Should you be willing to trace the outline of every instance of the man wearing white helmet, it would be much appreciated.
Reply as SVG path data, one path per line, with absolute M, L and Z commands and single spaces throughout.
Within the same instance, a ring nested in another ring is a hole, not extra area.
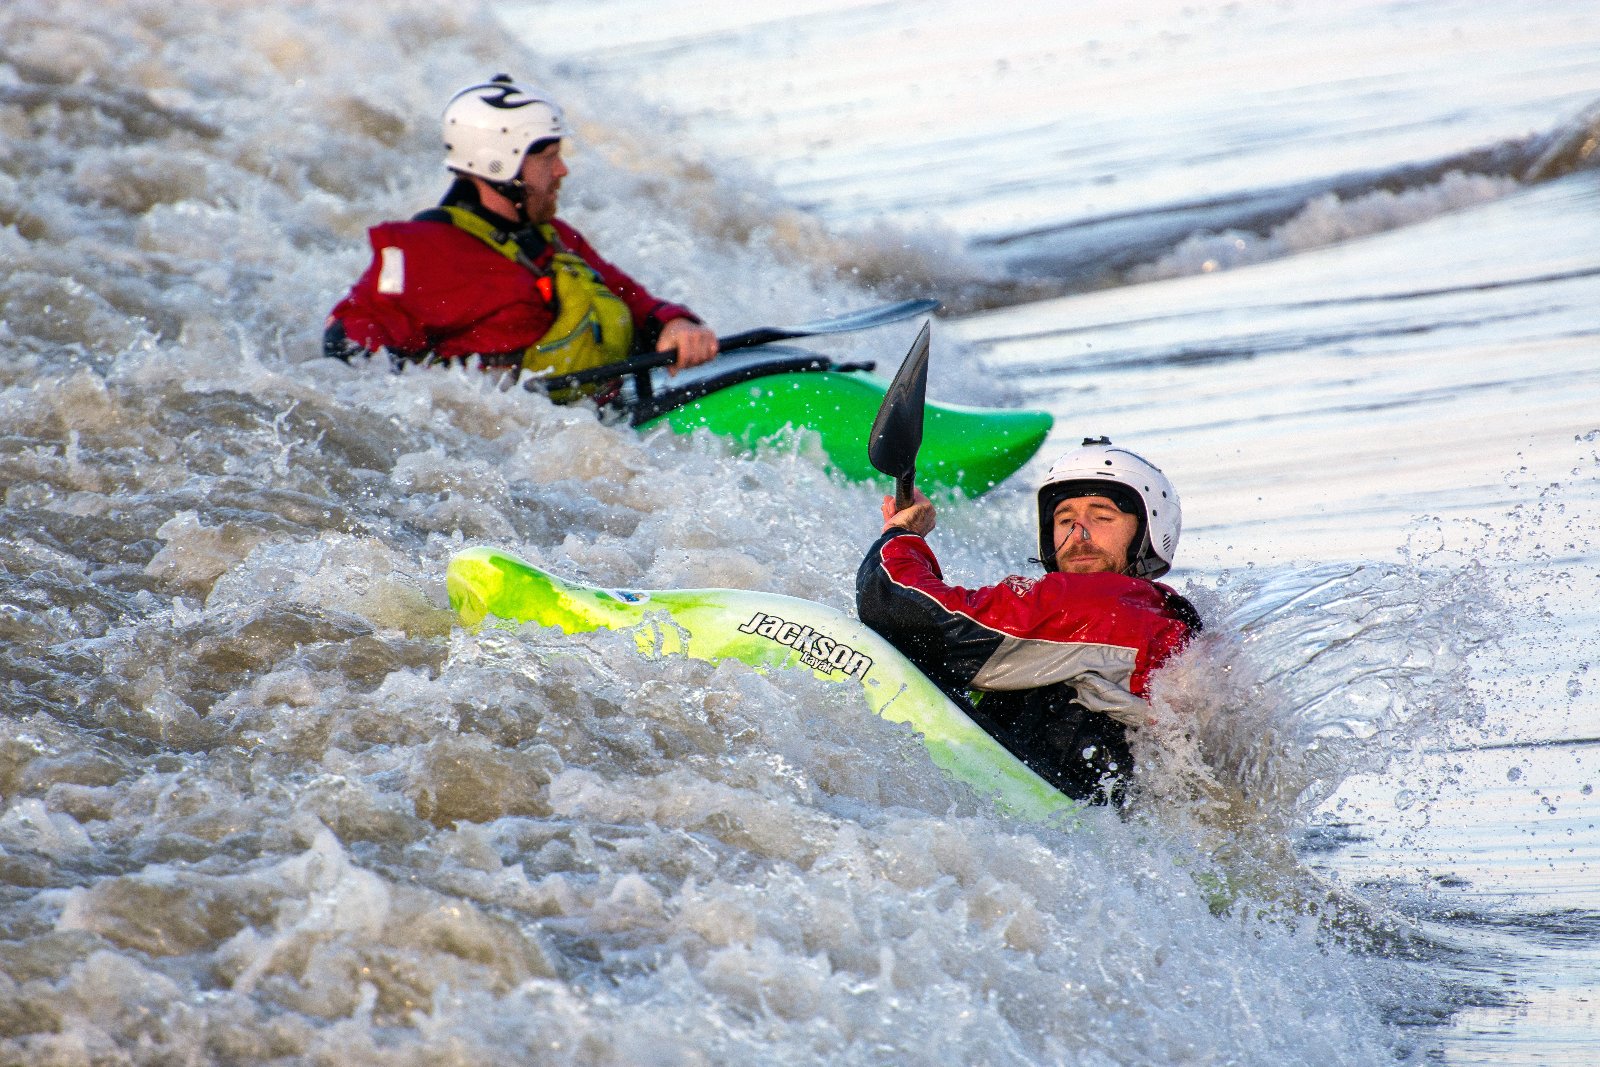
M 974 721 L 1065 794 L 1098 803 L 1120 801 L 1133 766 L 1126 731 L 1147 722 L 1150 674 L 1201 629 L 1196 610 L 1174 590 L 1153 580 L 1169 571 L 1182 526 L 1177 493 L 1159 469 L 1101 436 L 1057 459 L 1037 492 L 1040 560 L 1046 573 L 1042 578 L 1010 576 L 997 585 L 969 590 L 947 584 L 925 536 L 935 527 L 934 507 L 919 491 L 911 508 L 896 511 L 892 497 L 883 498 L 884 531 L 857 571 L 857 606 L 861 619 L 893 643 L 948 693 L 971 707 Z
M 325 354 L 339 359 L 386 350 L 394 364 L 476 359 L 486 368 L 560 374 L 616 362 L 643 348 L 678 352 L 673 371 L 706 362 L 717 353 L 717 336 L 685 307 L 655 299 L 644 287 L 600 256 L 579 232 L 556 216 L 561 183 L 569 172 L 560 152 L 569 131 L 560 108 L 547 95 L 502 75 L 462 90 L 449 101 L 442 118 L 447 165 L 456 178 L 440 204 L 408 222 L 387 222 L 371 229 L 373 259 L 368 269 L 330 315 L 325 332 Z

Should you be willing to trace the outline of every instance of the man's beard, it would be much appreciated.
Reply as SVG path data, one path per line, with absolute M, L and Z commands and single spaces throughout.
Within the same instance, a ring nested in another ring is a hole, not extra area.
M 523 206 L 524 216 L 531 224 L 547 224 L 557 216 L 559 190 L 539 194 L 529 193 L 524 199 Z

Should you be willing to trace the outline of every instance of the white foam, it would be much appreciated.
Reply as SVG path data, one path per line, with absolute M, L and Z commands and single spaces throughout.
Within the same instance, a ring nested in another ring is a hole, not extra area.
M 1407 226 L 1508 195 L 1520 186 L 1514 179 L 1453 171 L 1431 185 L 1394 192 L 1380 188 L 1348 200 L 1330 192 L 1311 201 L 1296 215 L 1264 235 L 1238 231 L 1194 234 L 1157 261 L 1128 271 L 1129 281 L 1142 282 L 1228 270 Z

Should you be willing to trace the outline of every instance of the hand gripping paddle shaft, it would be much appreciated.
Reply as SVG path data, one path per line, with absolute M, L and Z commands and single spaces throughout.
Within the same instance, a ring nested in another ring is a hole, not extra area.
M 896 479 L 896 510 L 902 510 L 912 505 L 916 457 L 922 441 L 929 348 L 930 324 L 926 322 L 887 391 L 871 430 L 868 443 L 868 458 L 874 468 Z

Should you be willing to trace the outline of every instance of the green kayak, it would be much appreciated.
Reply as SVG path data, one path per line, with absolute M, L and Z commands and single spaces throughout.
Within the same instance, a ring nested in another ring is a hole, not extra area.
M 679 387 L 635 397 L 631 402 L 630 421 L 641 428 L 665 425 L 682 434 L 705 428 L 753 450 L 794 438 L 797 432 L 814 434 L 831 467 L 847 479 L 893 484 L 869 465 L 866 439 L 890 383 L 869 372 L 871 365 L 840 364 L 801 349 L 766 344 L 758 358 L 733 367 L 726 366 Z M 925 407 L 924 438 L 917 460 L 917 484 L 932 495 L 975 497 L 991 489 L 1022 467 L 1038 451 L 1052 427 L 1052 416 L 1042 411 L 990 409 L 930 402 Z
M 795 440 L 797 435 L 813 434 L 832 469 L 853 480 L 893 484 L 868 462 L 867 440 L 890 383 L 869 373 L 873 363 L 840 364 L 820 355 L 776 342 L 875 328 L 931 314 L 940 304 L 932 298 L 911 298 L 787 327 L 761 327 L 718 339 L 721 356 L 712 363 L 685 373 L 672 388 L 657 390 L 652 373 L 675 359 L 674 352 L 641 353 L 624 361 L 562 375 L 524 380 L 524 389 L 552 393 L 579 386 L 626 378 L 628 387 L 609 407 L 640 429 L 664 425 L 682 434 L 704 429 L 754 450 Z M 927 403 L 922 444 L 916 463 L 917 483 L 931 495 L 975 497 L 990 490 L 1019 469 L 1037 452 L 1053 425 L 1049 413 Z

